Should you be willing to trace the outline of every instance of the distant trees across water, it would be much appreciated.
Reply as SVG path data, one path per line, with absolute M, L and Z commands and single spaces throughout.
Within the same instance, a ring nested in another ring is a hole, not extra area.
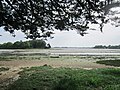
M 6 43 L 0 44 L 0 49 L 33 49 L 38 48 L 42 49 L 51 48 L 50 44 L 45 44 L 47 43 L 43 40 L 31 40 L 27 41 L 17 41 L 13 43 L 12 42 L 8 42 Z
M 92 48 L 101 49 L 120 49 L 120 45 L 113 45 L 115 46 L 109 45 L 108 46 L 102 45 L 97 45 Z

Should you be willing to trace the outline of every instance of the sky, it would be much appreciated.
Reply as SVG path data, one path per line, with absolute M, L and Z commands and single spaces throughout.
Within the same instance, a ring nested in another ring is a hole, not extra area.
M 76 31 L 68 31 L 70 32 L 66 31 L 62 32 L 58 31 L 57 32 L 54 36 L 54 38 L 47 41 L 53 46 L 56 47 L 62 46 L 63 47 L 91 47 L 97 45 L 120 45 L 120 27 L 116 28 L 115 27 L 110 25 L 109 23 L 107 26 L 106 24 L 104 28 L 102 33 L 99 29 L 95 31 L 89 31 L 89 34 L 84 35 L 86 36 L 80 36 L 79 33 L 78 35 Z
M 93 30 L 87 31 L 90 33 L 88 34 L 87 34 L 84 36 L 79 35 L 76 31 L 73 30 L 69 31 L 56 31 L 54 35 L 53 34 L 54 38 L 53 39 L 49 39 L 48 37 L 47 43 L 50 43 L 52 47 L 91 47 L 97 45 L 120 45 L 120 27 L 116 27 L 116 28 L 113 26 L 109 24 L 108 24 L 104 26 L 103 31 L 102 33 L 99 29 L 92 31 Z M 27 40 L 23 37 L 25 37 L 23 33 L 19 32 L 21 31 L 16 32 L 16 37 L 11 37 L 13 36 L 8 33 L 10 32 L 6 32 L 2 29 L 0 29 L 2 37 L 1 35 L 0 39 L 0 43 L 11 42 L 19 41 L 20 40 L 24 40 L 22 41 Z
M 54 38 L 53 39 L 49 39 L 48 37 L 47 43 L 50 43 L 52 47 L 92 47 L 96 45 L 120 45 L 120 26 L 118 27 L 113 26 L 110 24 L 106 24 L 103 29 L 103 32 L 100 31 L 98 27 L 91 25 L 90 24 L 90 28 L 94 27 L 95 28 L 98 30 L 89 30 L 88 32 L 89 34 L 84 35 L 86 36 L 81 36 L 81 35 L 77 33 L 78 32 L 73 30 L 69 31 L 62 31 L 56 30 L 54 36 L 53 34 Z M 13 42 L 21 40 L 25 41 L 26 39 L 25 40 L 25 35 L 19 31 L 16 32 L 16 37 L 14 37 L 10 34 L 8 33 L 10 32 L 5 32 L 1 27 L 0 29 L 0 35 L 3 35 L 1 36 L 0 37 L 0 43 L 11 42 Z M 120 11 L 120 8 L 119 9 Z

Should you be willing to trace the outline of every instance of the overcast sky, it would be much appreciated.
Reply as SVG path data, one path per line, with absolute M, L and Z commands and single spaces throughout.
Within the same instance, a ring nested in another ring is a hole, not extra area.
M 54 38 L 49 40 L 50 44 L 53 46 L 61 46 L 68 47 L 66 46 L 75 47 L 83 47 L 87 46 L 86 47 L 90 46 L 99 45 L 120 45 L 120 27 L 116 28 L 110 25 L 106 25 L 104 28 L 104 29 L 103 33 L 99 31 L 99 29 L 95 31 L 89 31 L 89 34 L 84 35 L 86 36 L 80 36 L 79 33 L 78 35 L 76 31 L 72 31 L 66 32 L 68 31 L 60 32 L 58 31 L 54 36 Z
M 77 32 L 73 30 L 74 31 L 65 31 L 59 32 L 61 31 L 56 31 L 54 35 L 53 34 L 54 38 L 52 39 L 48 39 L 48 41 L 47 42 L 51 44 L 52 47 L 87 47 L 97 45 L 120 45 L 120 27 L 115 28 L 115 27 L 109 24 L 107 26 L 106 24 L 103 30 L 103 32 L 100 32 L 99 29 L 95 31 L 89 31 L 89 34 L 84 35 L 86 36 L 81 36 L 78 34 L 77 33 Z M 25 39 L 24 36 L 25 38 L 24 34 L 23 34 L 20 32 L 16 32 L 16 37 L 12 37 L 8 32 L 4 32 L 3 29 L 0 29 L 2 36 L 0 38 L 0 43 L 9 42 L 14 42 L 18 40 L 25 40 Z
M 51 44 L 52 47 L 89 47 L 97 45 L 120 45 L 120 26 L 118 27 L 113 26 L 110 24 L 108 24 L 104 26 L 103 31 L 104 32 L 100 32 L 99 28 L 97 26 L 96 29 L 98 30 L 91 31 L 93 30 L 87 31 L 90 33 L 85 35 L 86 36 L 81 36 L 78 34 L 77 33 L 77 32 L 73 30 L 74 31 L 55 31 L 55 34 L 53 36 L 55 37 L 52 39 L 48 39 L 48 41 L 47 42 Z M 23 37 L 25 37 L 23 33 L 19 32 L 21 31 L 16 32 L 16 37 L 12 37 L 8 32 L 5 32 L 1 27 L 0 29 L 0 35 L 3 35 L 0 38 L 0 43 L 10 42 L 14 42 L 20 40 L 27 40 Z M 94 26 L 89 26 L 92 27 Z M 119 9 L 120 11 L 120 8 Z

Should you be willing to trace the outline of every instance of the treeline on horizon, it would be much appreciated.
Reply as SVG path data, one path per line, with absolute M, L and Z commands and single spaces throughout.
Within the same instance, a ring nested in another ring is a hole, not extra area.
M 6 43 L 0 44 L 0 49 L 32 49 L 36 48 L 41 49 L 46 49 L 51 48 L 50 44 L 45 44 L 47 43 L 43 40 L 30 40 L 28 41 L 17 41 L 13 43 L 12 42 L 8 42 Z
M 92 48 L 103 49 L 120 49 L 120 45 L 113 45 L 115 46 L 111 45 L 106 46 L 104 45 L 97 45 Z

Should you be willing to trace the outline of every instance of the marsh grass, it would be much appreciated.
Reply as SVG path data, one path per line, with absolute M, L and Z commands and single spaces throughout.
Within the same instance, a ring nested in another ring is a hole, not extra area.
M 107 55 L 100 56 L 96 55 L 80 55 L 82 56 L 74 55 L 75 56 L 66 55 L 68 56 L 64 55 L 51 55 L 47 54 L 49 55 L 45 54 L 39 54 L 41 55 L 37 54 L 36 55 L 34 54 L 29 55 L 31 54 L 18 54 L 14 55 L 16 54 L 11 54 L 7 55 L 3 54 L 5 55 L 0 55 L 0 61 L 4 61 L 19 60 L 46 60 L 44 59 L 49 60 L 89 60 L 94 61 L 98 60 L 96 61 L 103 60 L 111 60 L 112 59 L 113 60 L 120 59 L 120 56 L 115 55 L 111 56 Z
M 99 69 L 89 70 L 66 68 L 53 68 L 50 66 L 43 66 L 39 67 L 33 67 L 29 69 L 24 69 L 24 71 L 20 72 L 20 79 L 19 79 L 13 83 L 14 84 L 9 85 L 7 90 L 119 90 L 120 88 L 120 69 Z
M 37 60 L 35 59 L 40 60 L 42 59 L 40 58 L 46 58 L 48 57 L 40 56 L 0 56 L 0 61 L 5 61 L 18 60 Z
M 66 60 L 71 59 L 69 60 L 73 59 L 71 60 L 78 59 L 83 59 L 83 57 L 75 56 L 52 56 L 46 55 L 48 56 L 43 55 L 39 56 L 40 55 L 30 55 L 32 56 L 26 55 L 21 56 L 17 55 L 12 55 L 10 56 L 0 56 L 0 61 L 5 61 L 18 60 L 64 60 L 68 59 Z M 85 57 L 84 59 L 86 59 Z
M 113 66 L 120 67 L 120 60 L 100 60 L 102 61 L 97 61 L 96 63 L 108 65 Z
M 9 70 L 9 68 L 7 67 L 0 67 L 0 72 Z

